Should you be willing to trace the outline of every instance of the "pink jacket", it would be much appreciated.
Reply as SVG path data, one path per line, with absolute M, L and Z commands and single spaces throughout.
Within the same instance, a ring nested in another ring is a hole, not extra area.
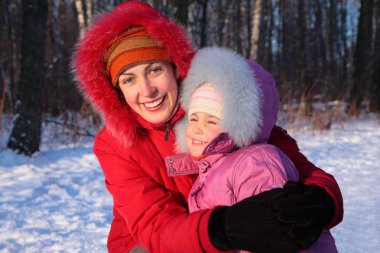
M 285 182 L 290 180 L 294 181 L 298 181 L 298 172 L 288 157 L 275 146 L 268 144 L 255 144 L 244 147 L 234 151 L 234 143 L 226 133 L 222 133 L 204 150 L 205 157 L 199 160 L 193 160 L 189 153 L 185 153 L 166 158 L 166 162 L 169 176 L 175 176 L 199 173 L 198 179 L 195 182 L 189 194 L 188 200 L 189 208 L 189 213 L 219 205 L 231 205 L 253 195 L 275 188 L 282 188 Z
M 250 196 L 275 188 L 282 188 L 286 181 L 298 181 L 298 174 L 297 170 L 291 161 L 281 150 L 274 146 L 269 144 L 253 144 L 234 151 L 235 148 L 233 142 L 226 133 L 222 133 L 216 140 L 209 144 L 204 152 L 205 157 L 199 160 L 194 160 L 188 153 L 183 153 L 166 158 L 166 164 L 169 176 L 181 176 L 191 174 L 200 173 L 188 196 L 189 213 L 204 209 L 208 209 L 219 205 L 231 205 Z M 301 251 L 303 253 L 334 253 L 338 252 L 335 245 L 335 241 L 329 230 L 324 230 L 318 240 L 314 243 L 310 249 Z

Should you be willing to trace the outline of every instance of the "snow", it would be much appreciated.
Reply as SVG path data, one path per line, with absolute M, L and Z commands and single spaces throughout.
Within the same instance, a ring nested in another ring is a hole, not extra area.
M 297 139 L 301 149 L 308 158 L 316 164 L 328 172 L 334 175 L 341 189 L 343 196 L 345 210 L 344 221 L 332 230 L 339 252 L 364 252 L 372 252 L 376 253 L 380 252 L 380 171 L 379 161 L 380 157 L 380 126 L 377 120 L 366 121 L 352 122 L 348 125 L 324 132 L 321 134 L 310 135 L 310 133 L 293 134 L 291 135 Z
M 106 240 L 112 216 L 112 200 L 106 191 L 104 184 L 104 178 L 98 163 L 92 152 L 92 140 L 80 144 L 52 145 L 47 142 L 43 145 L 40 152 L 28 158 L 6 149 L 0 150 L 0 252 L 106 252 Z M 380 173 L 379 167 L 380 127 L 377 119 L 369 118 L 360 120 L 351 120 L 344 124 L 334 125 L 331 130 L 320 132 L 309 130 L 299 130 L 290 132 L 297 140 L 304 154 L 316 164 L 334 175 L 341 188 L 345 205 L 344 221 L 332 230 L 339 252 L 348 253 L 365 252 L 380 253 Z

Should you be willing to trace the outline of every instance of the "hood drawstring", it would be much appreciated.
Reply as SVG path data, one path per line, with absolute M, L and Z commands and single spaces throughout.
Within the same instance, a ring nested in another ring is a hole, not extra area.
M 166 128 L 164 140 L 167 141 L 168 141 L 170 131 L 171 127 L 171 123 L 169 122 L 166 123 Z
M 167 123 L 166 121 L 166 128 L 164 140 L 167 141 L 168 141 L 170 131 L 172 128 L 173 122 L 174 122 L 177 120 L 172 118 L 176 118 L 176 115 L 178 120 L 178 116 L 182 117 L 183 114 L 179 113 L 179 114 L 177 113 L 180 107 L 178 103 L 177 102 L 176 106 L 173 111 L 171 117 L 170 115 L 170 119 Z

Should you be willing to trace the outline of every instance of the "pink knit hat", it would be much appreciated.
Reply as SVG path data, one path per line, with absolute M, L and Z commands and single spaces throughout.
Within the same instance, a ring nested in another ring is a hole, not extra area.
M 209 83 L 204 83 L 198 87 L 193 93 L 190 100 L 189 106 L 188 117 L 190 117 L 193 113 L 198 112 L 202 112 L 210 114 L 220 119 L 224 118 L 223 117 L 223 105 L 222 96 L 213 84 Z

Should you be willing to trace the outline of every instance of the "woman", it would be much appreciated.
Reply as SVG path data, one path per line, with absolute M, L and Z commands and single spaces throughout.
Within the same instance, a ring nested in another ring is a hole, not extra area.
M 291 158 L 299 171 L 301 183 L 285 185 L 284 189 L 276 189 L 239 202 L 226 210 L 217 207 L 188 214 L 186 200 L 196 176 L 182 176 L 171 178 L 166 173 L 164 157 L 174 154 L 174 135 L 172 127 L 185 114 L 177 102 L 179 83 L 186 75 L 195 50 L 181 27 L 168 19 L 146 4 L 132 1 L 120 5 L 112 11 L 100 17 L 88 31 L 78 45 L 74 58 L 74 70 L 83 94 L 104 117 L 105 126 L 95 138 L 94 151 L 104 172 L 106 188 L 114 198 L 114 214 L 107 245 L 110 252 L 127 252 L 140 245 L 150 252 L 217 252 L 230 249 L 243 249 L 254 250 L 258 244 L 291 246 L 295 248 L 307 247 L 314 241 L 325 226 L 332 227 L 341 221 L 343 214 L 342 198 L 338 185 L 332 176 L 315 167 L 299 151 L 295 141 L 280 128 L 261 130 L 271 132 L 269 142 L 277 146 Z M 254 62 L 250 63 L 261 83 L 265 83 L 266 96 L 277 96 L 272 76 Z M 233 235 L 226 233 L 225 226 L 239 226 L 239 233 Z M 294 220 L 293 215 L 302 219 Z M 265 218 L 265 225 L 260 223 Z

